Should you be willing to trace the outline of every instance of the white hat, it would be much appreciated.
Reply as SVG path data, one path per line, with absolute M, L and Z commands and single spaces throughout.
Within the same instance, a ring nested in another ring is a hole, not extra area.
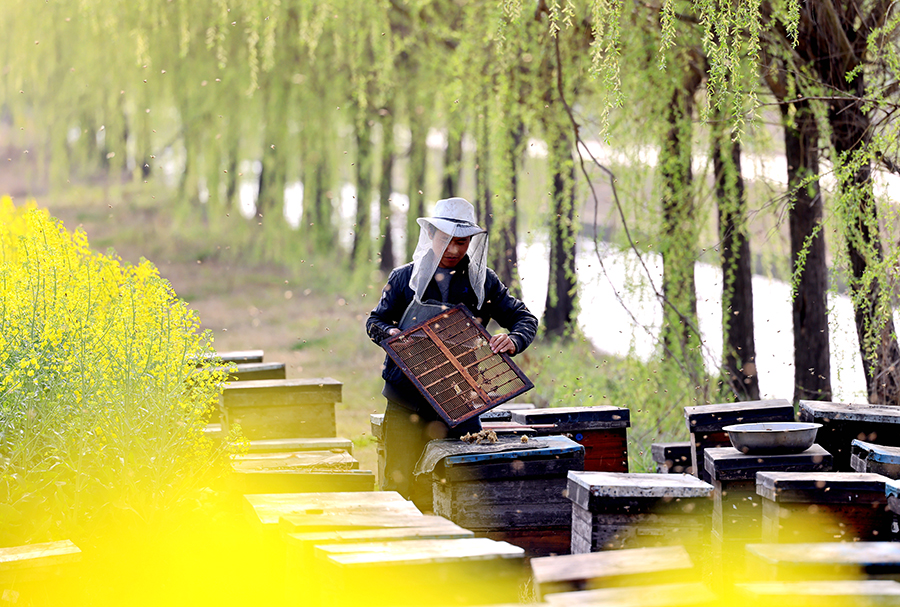
M 455 197 L 437 201 L 433 217 L 423 217 L 417 219 L 420 229 L 419 241 L 413 255 L 413 269 L 409 284 L 414 293 L 415 300 L 421 303 L 427 288 L 433 277 L 446 248 L 453 238 L 471 237 L 467 255 L 469 259 L 468 276 L 470 284 L 477 298 L 477 304 L 480 309 L 484 305 L 485 297 L 484 289 L 487 267 L 487 255 L 488 235 L 486 230 L 476 224 L 474 206 L 463 198 Z
M 486 230 L 477 225 L 474 206 L 460 196 L 444 199 L 438 200 L 435 206 L 434 216 L 418 218 L 417 222 L 423 228 L 428 224 L 439 230 L 456 238 L 471 236 L 485 232 Z

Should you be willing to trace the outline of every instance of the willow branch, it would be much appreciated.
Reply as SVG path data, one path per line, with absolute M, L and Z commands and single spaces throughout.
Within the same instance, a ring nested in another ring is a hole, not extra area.
M 654 283 L 652 276 L 638 248 L 631 235 L 618 193 L 614 173 L 594 156 L 580 136 L 580 128 L 573 111 L 566 98 L 563 84 L 561 54 L 559 46 L 559 34 L 554 39 L 557 67 L 556 85 L 561 102 L 571 123 L 577 145 L 583 148 L 594 164 L 608 176 L 616 208 L 622 221 L 624 231 L 630 247 L 635 253 L 655 296 L 673 311 L 699 335 L 699 328 L 693 325 L 688 318 L 659 291 Z M 598 241 L 597 214 L 598 197 L 592 181 L 587 172 L 583 155 L 579 153 L 580 168 L 591 191 L 595 206 L 593 242 L 598 261 L 604 274 L 612 287 L 617 300 L 636 325 L 641 327 L 647 334 L 653 336 L 652 331 L 638 320 L 626 304 L 613 284 L 600 254 L 600 245 Z M 693 379 L 696 385 L 700 385 L 700 378 L 696 376 L 695 370 L 688 368 L 662 340 L 658 340 L 670 358 L 676 362 L 682 370 Z M 703 348 L 710 354 L 704 343 Z

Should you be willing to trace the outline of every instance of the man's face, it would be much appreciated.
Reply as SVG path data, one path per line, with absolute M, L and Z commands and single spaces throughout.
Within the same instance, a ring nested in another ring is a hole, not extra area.
M 451 239 L 439 263 L 439 267 L 447 269 L 455 268 L 466 254 L 470 243 L 471 237 L 460 237 Z

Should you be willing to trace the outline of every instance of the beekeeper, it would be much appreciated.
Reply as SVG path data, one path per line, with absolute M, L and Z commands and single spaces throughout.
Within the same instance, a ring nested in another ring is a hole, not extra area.
M 420 234 L 413 261 L 392 271 L 378 303 L 366 321 L 367 335 L 376 343 L 435 316 L 453 305 L 462 303 L 485 328 L 492 319 L 507 331 L 492 335 L 489 344 L 494 353 L 505 352 L 512 355 L 522 352 L 533 340 L 539 322 L 522 301 L 512 296 L 493 270 L 487 267 L 488 234 L 477 224 L 473 205 L 461 197 L 438 200 L 432 217 L 419 217 Z M 381 480 L 382 489 L 396 491 L 407 498 L 411 498 L 413 470 L 428 441 L 438 438 L 458 437 L 481 430 L 480 419 L 476 416 L 452 428 L 448 427 L 391 358 L 386 356 L 382 374 L 385 383 L 382 393 L 387 400 L 382 429 L 385 458 L 385 470 Z

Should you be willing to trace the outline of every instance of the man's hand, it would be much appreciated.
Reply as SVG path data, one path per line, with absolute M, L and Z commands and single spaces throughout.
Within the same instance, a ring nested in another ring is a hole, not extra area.
M 514 340 L 512 340 L 508 334 L 502 333 L 491 337 L 489 344 L 493 353 L 505 352 L 511 355 L 516 353 L 516 345 Z
M 388 330 L 388 336 L 392 336 L 401 333 L 401 330 L 397 328 L 392 328 Z

